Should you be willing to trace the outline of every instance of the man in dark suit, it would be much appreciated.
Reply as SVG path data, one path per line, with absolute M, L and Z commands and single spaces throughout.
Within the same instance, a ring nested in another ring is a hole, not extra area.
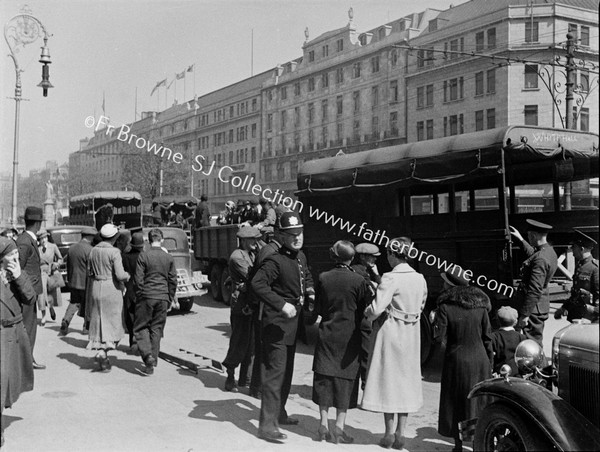
M 82 238 L 79 242 L 71 246 L 68 251 L 67 258 L 67 277 L 70 290 L 70 303 L 66 310 L 61 323 L 60 333 L 64 335 L 68 334 L 68 327 L 75 313 L 79 312 L 85 304 L 85 294 L 88 271 L 87 266 L 89 255 L 92 249 L 92 240 L 98 231 L 93 227 L 85 227 L 81 232 Z
M 200 198 L 201 201 L 198 205 L 195 212 L 195 228 L 210 226 L 210 214 L 208 205 L 207 201 L 208 199 L 206 195 L 202 194 Z
M 310 303 L 314 303 L 314 292 L 313 281 L 308 268 L 306 258 L 301 250 L 303 243 L 303 227 L 297 214 L 293 212 L 285 212 L 280 219 L 279 230 L 282 246 L 278 252 L 266 257 L 250 283 L 254 294 L 263 304 L 262 327 L 262 395 L 258 437 L 267 441 L 280 443 L 288 437 L 279 431 L 279 425 L 294 425 L 298 423 L 297 419 L 288 416 L 285 407 L 291 386 L 298 329 L 305 297 L 309 299 Z
M 41 276 L 41 262 L 36 234 L 41 228 L 41 224 L 43 220 L 43 210 L 38 207 L 30 206 L 26 208 L 24 218 L 26 229 L 17 239 L 17 244 L 19 252 L 19 259 L 21 268 L 28 276 L 38 297 L 42 294 L 43 290 Z M 37 329 L 37 301 L 28 305 L 22 305 L 23 322 L 29 338 L 32 354 L 35 344 Z M 34 358 L 33 363 L 34 369 L 45 369 L 45 365 L 37 363 Z

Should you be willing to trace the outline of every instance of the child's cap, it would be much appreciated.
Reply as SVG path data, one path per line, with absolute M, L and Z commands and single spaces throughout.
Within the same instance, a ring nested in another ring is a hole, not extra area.
M 508 306 L 503 306 L 498 310 L 497 315 L 499 319 L 502 326 L 512 326 L 516 324 L 518 317 L 517 311 L 513 308 Z

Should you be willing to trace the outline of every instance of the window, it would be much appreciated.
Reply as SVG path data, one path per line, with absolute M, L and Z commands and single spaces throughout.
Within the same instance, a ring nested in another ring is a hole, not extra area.
M 344 131 L 343 123 L 337 123 L 336 126 L 336 139 L 338 143 L 338 144 L 342 144 L 343 137 Z
M 270 103 L 273 99 L 273 90 L 268 90 L 267 93 L 267 98 Z
M 311 124 L 314 122 L 314 103 L 309 103 L 308 106 L 308 123 Z
M 589 74 L 585 73 L 580 73 L 580 82 L 578 87 L 579 91 L 586 93 L 589 92 Z
M 393 50 L 392 50 L 390 55 L 391 63 L 392 67 L 395 67 L 398 63 L 398 53 L 395 49 Z
M 495 109 L 487 109 L 486 113 L 487 115 L 487 129 L 492 129 L 496 127 L 496 120 Z
M 380 66 L 380 57 L 378 56 L 376 56 L 371 58 L 371 68 L 373 73 L 379 72 Z
M 422 141 L 424 140 L 425 126 L 423 121 L 419 121 L 418 123 L 417 121 L 417 141 Z
M 420 68 L 424 67 L 425 59 L 425 51 L 423 50 L 418 50 L 417 55 L 417 67 Z
M 538 65 L 526 64 L 524 71 L 525 83 L 524 85 L 525 89 L 538 89 Z
M 477 72 L 475 75 L 475 96 L 483 95 L 484 93 L 484 81 L 483 72 L 481 71 L 482 72 Z
M 255 163 L 256 161 L 256 147 L 252 147 L 251 150 L 251 163 Z
M 494 49 L 496 46 L 496 29 L 494 28 L 490 28 L 492 29 L 487 30 L 487 48 L 490 49 Z
M 398 136 L 399 131 L 398 128 L 398 113 L 396 112 L 390 112 L 390 120 L 389 118 L 390 124 L 389 124 L 391 136 Z
M 336 99 L 336 107 L 337 115 L 339 116 L 343 114 L 343 97 L 342 95 L 338 95 Z
M 257 124 L 255 123 L 254 122 L 251 126 L 251 134 L 252 138 L 256 138 L 257 134 Z
M 463 134 L 464 132 L 464 115 L 461 113 L 458 118 L 458 132 L 459 134 Z
M 323 88 L 327 88 L 329 85 L 329 78 L 328 73 L 323 73 L 322 76 L 322 86 Z
M 433 127 L 434 129 L 434 123 L 433 119 L 431 119 L 426 121 L 426 139 L 428 139 L 429 140 L 434 138 L 434 132 Z
M 454 78 L 449 81 L 449 101 L 453 101 L 458 99 L 458 79 Z
M 397 80 L 394 80 L 390 81 L 390 102 L 397 102 L 399 101 L 399 97 L 398 82 Z
M 491 94 L 495 93 L 496 89 L 495 69 L 491 69 L 487 71 L 487 94 Z
M 328 45 L 324 45 L 323 47 L 322 45 L 322 57 L 327 57 L 329 53 L 329 47 Z
M 234 136 L 233 129 L 230 129 L 229 132 L 229 136 L 228 141 L 229 143 L 233 143 L 234 139 Z M 238 141 L 239 139 L 239 130 L 238 132 Z
M 234 106 L 230 106 L 229 111 L 229 117 L 232 118 L 234 117 Z
M 283 132 L 286 128 L 287 114 L 287 110 L 286 112 L 285 110 L 281 112 L 281 129 Z
M 580 45 L 585 46 L 590 46 L 590 28 L 586 26 L 581 26 L 580 30 L 581 30 L 579 37 L 579 41 Z
M 299 126 L 300 122 L 300 106 L 299 108 L 298 106 L 294 108 L 294 126 L 297 127 Z
M 455 59 L 459 57 L 458 50 L 458 39 L 455 39 L 450 41 L 450 49 L 452 53 L 450 53 L 450 59 Z
M 425 91 L 424 87 L 418 87 L 417 90 L 417 108 L 422 108 L 424 107 L 425 97 Z
M 356 78 L 360 77 L 361 73 L 361 64 L 360 62 L 356 62 L 353 66 L 353 77 Z
M 328 118 L 328 100 L 326 99 L 321 101 L 322 118 L 322 122 L 325 123 L 327 122 Z
M 322 128 L 322 145 L 325 147 L 329 146 L 328 145 L 328 127 L 326 126 Z
M 457 135 L 458 133 L 458 116 L 456 115 L 451 115 L 449 118 L 449 132 L 450 136 Z
M 526 20 L 525 25 L 525 42 L 530 43 L 534 43 L 538 42 L 539 38 L 539 22 L 536 21 Z
M 314 77 L 310 77 L 308 81 L 308 91 L 311 92 L 315 90 L 315 79 Z
M 482 30 L 481 32 L 477 32 L 475 36 L 476 45 L 475 52 L 479 52 L 484 50 L 484 33 Z
M 257 109 L 257 99 L 255 98 L 253 99 L 252 100 L 252 110 L 254 113 Z
M 287 98 L 287 87 L 283 86 L 285 87 L 281 87 L 280 96 L 282 100 L 286 100 Z
M 429 66 L 430 66 L 434 64 L 434 49 L 432 48 L 426 50 L 426 65 Z
M 343 83 L 344 81 L 344 72 L 343 68 L 340 68 L 336 69 L 336 83 L 339 84 Z
M 379 138 L 379 120 L 378 116 L 373 116 L 372 119 L 372 131 L 373 139 L 378 140 Z
M 336 46 L 337 52 L 339 52 L 343 51 L 344 45 L 343 39 L 338 39 L 336 42 Z
M 433 84 L 431 84 L 426 86 L 426 91 L 425 106 L 429 107 L 433 106 L 433 102 L 434 90 Z
M 273 126 L 273 114 L 269 113 L 267 116 L 267 131 L 271 131 Z
M 314 62 L 315 57 L 314 50 L 312 50 L 308 52 L 308 61 L 310 62 Z
M 589 108 L 581 108 L 579 113 L 580 125 L 579 130 L 584 131 L 589 131 L 590 129 L 590 117 Z
M 354 120 L 353 127 L 353 139 L 356 143 L 360 142 L 360 120 Z
M 354 113 L 356 113 L 360 112 L 360 91 L 354 91 L 353 94 L 353 109 Z
M 484 130 L 484 111 L 482 110 L 477 110 L 479 111 L 475 111 L 475 129 L 476 131 L 480 131 Z
M 314 132 L 311 128 L 308 133 L 308 142 L 310 150 L 312 150 L 314 143 Z
M 379 91 L 378 86 L 373 86 L 371 90 L 371 96 L 372 106 L 374 107 L 378 106 L 379 102 Z
M 299 96 L 301 92 L 300 83 L 301 82 L 296 82 L 294 85 L 294 94 L 295 96 Z

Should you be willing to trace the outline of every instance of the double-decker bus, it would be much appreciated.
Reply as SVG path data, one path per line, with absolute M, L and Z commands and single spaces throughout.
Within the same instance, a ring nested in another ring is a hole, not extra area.
M 72 197 L 70 201 L 69 212 L 69 224 L 94 226 L 99 230 L 101 226 L 109 222 L 127 229 L 142 226 L 142 199 L 140 193 L 133 191 L 102 191 Z
M 329 267 L 328 249 L 336 240 L 346 239 L 356 243 L 370 241 L 383 248 L 389 239 L 400 236 L 409 236 L 422 253 L 413 263 L 426 278 L 430 294 L 427 309 L 432 309 L 443 285 L 440 273 L 450 263 L 472 271 L 472 280 L 490 295 L 495 305 L 508 304 L 518 282 L 519 269 L 526 256 L 511 240 L 509 225 L 525 233 L 527 218 L 553 225 L 549 238 L 560 257 L 561 266 L 551 284 L 552 298 L 557 301 L 568 297 L 570 286 L 569 272 L 573 270 L 573 259 L 568 247 L 574 227 L 598 239 L 598 135 L 570 130 L 523 126 L 511 126 L 500 128 L 308 161 L 299 170 L 297 195 L 302 204 L 302 216 L 305 226 L 304 248 L 315 276 Z M 425 314 L 421 319 L 424 354 L 429 350 L 430 325 Z M 383 253 L 377 265 L 385 271 L 389 268 Z

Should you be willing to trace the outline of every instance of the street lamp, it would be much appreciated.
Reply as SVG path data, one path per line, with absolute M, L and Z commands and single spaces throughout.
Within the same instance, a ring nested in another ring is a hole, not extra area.
M 12 213 L 12 224 L 14 228 L 17 224 L 17 196 L 18 162 L 19 126 L 20 114 L 20 103 L 22 99 L 21 80 L 21 72 L 23 72 L 18 63 L 17 56 L 21 48 L 36 41 L 43 31 L 44 47 L 43 45 L 40 60 L 42 64 L 42 81 L 38 86 L 42 87 L 44 97 L 46 97 L 48 88 L 53 88 L 49 81 L 49 66 L 47 65 L 51 63 L 47 41 L 50 36 L 41 22 L 31 14 L 30 10 L 23 8 L 20 13 L 12 18 L 5 24 L 4 31 L 4 35 L 10 51 L 9 55 L 12 59 L 15 66 L 16 79 L 15 90 L 15 120 L 14 143 L 13 166 Z

